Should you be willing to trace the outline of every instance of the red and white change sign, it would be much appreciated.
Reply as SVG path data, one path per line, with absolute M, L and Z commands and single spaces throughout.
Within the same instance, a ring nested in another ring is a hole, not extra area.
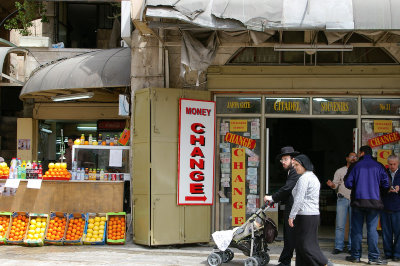
M 184 99 L 180 99 L 179 124 L 179 138 L 178 161 L 178 197 L 177 201 L 178 205 L 212 205 L 214 200 L 214 171 L 215 127 L 215 102 L 207 101 Z

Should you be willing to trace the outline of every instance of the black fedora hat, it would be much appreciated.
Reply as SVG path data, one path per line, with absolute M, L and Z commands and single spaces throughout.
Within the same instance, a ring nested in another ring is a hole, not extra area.
M 295 149 L 291 146 L 286 146 L 281 148 L 281 152 L 278 156 L 277 154 L 277 159 L 281 159 L 282 157 L 286 155 L 295 156 L 300 154 L 300 152 L 293 150 Z

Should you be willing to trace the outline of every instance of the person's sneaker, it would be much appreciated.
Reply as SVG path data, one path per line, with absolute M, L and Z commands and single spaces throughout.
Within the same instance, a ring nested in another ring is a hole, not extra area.
M 356 258 L 352 256 L 346 256 L 345 259 L 346 261 L 353 262 L 353 263 L 360 262 L 360 258 Z
M 342 251 L 338 249 L 335 248 L 332 252 L 332 254 L 337 255 L 335 254 L 340 254 Z
M 368 264 L 377 265 L 386 265 L 387 263 L 387 261 L 385 260 L 380 259 L 382 258 L 375 258 L 377 259 L 372 259 L 368 261 Z

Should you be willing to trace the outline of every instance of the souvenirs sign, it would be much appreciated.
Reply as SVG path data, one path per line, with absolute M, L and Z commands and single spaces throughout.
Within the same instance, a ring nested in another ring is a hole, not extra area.
M 245 222 L 246 218 L 246 196 L 245 187 L 246 171 L 245 167 L 246 161 L 245 162 L 246 157 L 244 148 L 233 148 L 232 151 L 232 226 L 240 226 Z
M 214 197 L 214 170 L 215 116 L 215 102 L 184 99 L 180 99 L 179 122 L 179 138 L 178 161 L 178 194 L 177 205 L 212 205 Z
M 380 146 L 394 142 L 396 142 L 400 140 L 400 135 L 398 132 L 395 132 L 388 134 L 373 138 L 368 140 L 368 143 L 371 148 L 373 148 L 379 146 Z

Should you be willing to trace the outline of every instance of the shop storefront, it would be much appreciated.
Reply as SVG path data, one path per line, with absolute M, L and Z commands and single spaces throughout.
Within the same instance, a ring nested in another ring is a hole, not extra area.
M 130 137 L 129 131 L 130 125 L 129 106 L 126 100 L 126 94 L 129 90 L 130 80 L 129 75 L 130 67 L 129 48 L 98 51 L 68 59 L 43 67 L 33 74 L 22 90 L 20 97 L 32 110 L 32 116 L 28 118 L 19 118 L 17 129 L 17 152 L 16 157 L 21 159 L 19 172 L 24 172 L 25 164 L 36 170 L 30 179 L 17 175 L 19 187 L 1 198 L 0 209 L 7 211 L 22 211 L 40 213 L 49 213 L 54 210 L 69 213 L 84 213 L 88 212 L 99 213 L 130 211 Z M 33 179 L 44 179 L 36 189 L 32 188 L 29 181 Z M 80 139 L 80 144 L 69 147 L 67 139 Z M 124 136 L 124 141 L 119 143 L 121 136 Z
M 259 95 L 222 95 L 216 94 L 215 98 L 217 105 L 217 128 L 218 132 L 217 171 L 216 175 L 220 199 L 217 203 L 219 215 L 219 229 L 226 229 L 236 225 L 235 219 L 238 219 L 234 177 L 232 164 L 234 157 L 232 151 L 236 148 L 245 148 L 246 157 L 242 158 L 246 172 L 245 193 L 242 200 L 246 202 L 243 211 L 239 216 L 239 220 L 243 220 L 255 211 L 262 203 L 263 195 L 273 193 L 284 185 L 285 179 L 279 162 L 276 157 L 281 147 L 287 145 L 293 145 L 295 149 L 309 155 L 315 166 L 315 171 L 321 182 L 321 196 L 322 224 L 328 224 L 335 216 L 336 205 L 335 196 L 331 189 L 323 185 L 327 180 L 332 178 L 335 170 L 344 164 L 345 153 L 355 150 L 361 145 L 372 145 L 375 157 L 385 165 L 388 154 L 399 154 L 400 143 L 398 135 L 399 131 L 399 110 L 400 99 L 393 99 L 373 97 L 323 96 L 311 96 L 283 97 Z M 255 140 L 255 148 L 247 147 L 236 141 L 232 141 L 232 135 L 238 135 L 245 139 Z

